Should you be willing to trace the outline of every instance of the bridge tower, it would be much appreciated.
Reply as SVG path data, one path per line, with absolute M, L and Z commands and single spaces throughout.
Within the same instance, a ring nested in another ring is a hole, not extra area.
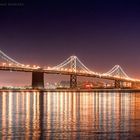
M 70 88 L 72 88 L 73 89 L 77 87 L 77 81 L 76 68 L 76 56 L 71 56 L 71 69 L 74 74 L 71 74 L 70 77 Z
M 70 88 L 72 89 L 77 88 L 77 76 L 75 74 L 71 74 L 70 77 Z
M 33 72 L 32 73 L 32 88 L 38 88 L 39 89 L 44 88 L 44 73 L 43 72 L 39 72 L 35 71 Z
M 121 81 L 119 80 L 115 80 L 115 85 L 114 83 L 115 87 L 116 88 L 121 88 Z

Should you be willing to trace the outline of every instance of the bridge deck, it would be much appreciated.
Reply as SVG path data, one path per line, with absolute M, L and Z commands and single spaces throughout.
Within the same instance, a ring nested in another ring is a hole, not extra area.
M 73 74 L 77 76 L 90 77 L 103 79 L 112 80 L 117 80 L 125 82 L 129 82 L 140 83 L 140 81 L 129 79 L 119 77 L 109 76 L 96 74 L 84 73 L 76 72 L 78 73 L 73 72 L 65 71 L 52 70 L 44 69 L 39 68 L 41 69 L 28 68 L 20 67 L 16 67 L 4 66 L 0 66 L 0 70 L 5 71 L 10 71 L 25 72 L 40 72 L 48 74 L 53 74 L 68 75 L 73 75 Z

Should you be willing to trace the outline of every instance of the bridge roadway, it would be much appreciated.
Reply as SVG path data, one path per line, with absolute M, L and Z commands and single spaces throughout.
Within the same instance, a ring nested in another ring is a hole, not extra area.
M 7 66 L 0 66 L 0 70 L 5 71 L 10 71 L 25 72 L 30 72 L 34 73 L 32 72 L 40 73 L 53 74 L 68 75 L 73 75 L 86 77 L 90 77 L 103 79 L 112 80 L 117 80 L 122 82 L 126 82 L 139 83 L 140 85 L 140 80 L 127 79 L 125 78 L 117 77 L 102 75 L 96 74 L 86 73 L 82 73 L 78 72 L 78 73 L 67 71 L 51 70 L 39 68 L 40 69 L 30 68 L 21 67 Z

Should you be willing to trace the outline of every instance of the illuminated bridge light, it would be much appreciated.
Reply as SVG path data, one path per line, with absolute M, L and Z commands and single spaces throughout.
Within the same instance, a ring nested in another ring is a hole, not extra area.
M 30 67 L 30 65 L 26 65 L 26 67 Z
M 47 69 L 50 70 L 50 67 L 48 65 Z
M 39 69 L 42 67 L 38 66 L 35 68 Z
M 3 66 L 6 66 L 6 63 L 2 63 Z
M 10 63 L 7 65 L 11 66 L 13 64 Z

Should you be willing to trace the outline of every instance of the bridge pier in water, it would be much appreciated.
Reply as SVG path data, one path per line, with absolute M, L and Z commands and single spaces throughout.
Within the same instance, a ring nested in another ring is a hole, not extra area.
M 44 88 L 44 73 L 42 72 L 32 72 L 32 88 Z
M 73 89 L 77 88 L 77 76 L 75 74 L 71 74 L 73 75 L 70 75 L 70 88 Z

